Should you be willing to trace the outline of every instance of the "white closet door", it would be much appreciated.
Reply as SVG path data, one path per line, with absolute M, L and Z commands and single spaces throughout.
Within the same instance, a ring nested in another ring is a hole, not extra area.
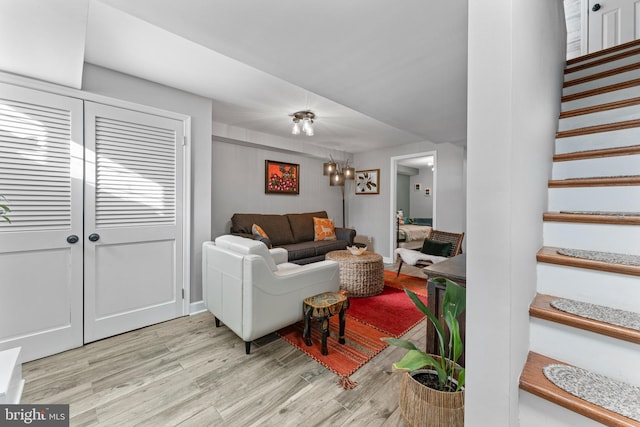
M 85 326 L 84 339 L 88 342 L 177 317 L 183 314 L 182 294 L 183 260 L 182 194 L 183 178 L 183 122 L 176 120 L 85 101 L 85 150 L 86 162 L 85 185 L 85 289 L 84 297 Z
M 636 0 L 589 0 L 588 31 L 588 50 L 590 53 L 631 41 L 640 37 L 640 1 Z
M 82 194 L 83 190 L 82 101 L 0 83 L 0 195 L 4 195 L 10 208 L 11 223 L 0 221 L 0 349 L 22 346 L 21 361 L 31 360 L 82 345 L 82 323 L 83 209 Z

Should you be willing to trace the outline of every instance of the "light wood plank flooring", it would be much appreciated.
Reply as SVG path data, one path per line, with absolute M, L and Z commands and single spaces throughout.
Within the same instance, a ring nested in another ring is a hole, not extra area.
M 24 364 L 23 375 L 26 381 L 22 403 L 70 403 L 71 426 L 298 426 L 404 426 L 397 405 L 400 374 L 390 373 L 391 363 L 401 357 L 405 351 L 391 346 L 386 349 L 352 375 L 351 379 L 359 383 L 355 389 L 344 390 L 336 384 L 338 377 L 295 348 L 273 334 L 253 342 L 251 355 L 245 355 L 243 341 L 224 326 L 216 328 L 211 314 L 207 312 L 177 319 L 92 343 L 83 347 Z M 426 330 L 424 321 L 405 335 L 424 347 Z M 403 267 L 403 273 L 420 273 Z

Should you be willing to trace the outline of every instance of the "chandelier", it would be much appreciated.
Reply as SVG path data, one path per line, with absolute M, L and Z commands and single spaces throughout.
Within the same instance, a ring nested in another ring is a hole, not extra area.
M 313 123 L 316 116 L 313 112 L 306 110 L 302 111 L 299 111 L 292 114 L 291 117 L 293 117 L 293 122 L 292 135 L 298 135 L 302 132 L 309 137 L 314 135 Z

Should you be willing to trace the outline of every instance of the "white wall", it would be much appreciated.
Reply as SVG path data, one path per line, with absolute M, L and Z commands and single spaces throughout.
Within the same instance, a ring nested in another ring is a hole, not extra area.
M 308 157 L 301 154 L 287 153 L 272 149 L 251 147 L 219 141 L 214 138 L 212 142 L 212 214 L 211 219 L 212 237 L 228 233 L 231 225 L 230 220 L 233 213 L 299 213 L 326 210 L 330 218 L 333 218 L 337 226 L 342 226 L 342 201 L 341 188 L 329 186 L 329 177 L 322 174 L 322 163 L 328 160 Z M 300 195 L 284 195 L 264 194 L 264 166 L 265 160 L 272 160 L 300 164 Z
M 418 175 L 411 176 L 410 183 L 410 209 L 412 218 L 433 218 L 433 173 L 431 167 L 421 167 Z M 429 197 L 425 197 L 425 189 L 427 188 L 431 189 L 431 194 Z M 416 192 L 415 187 L 416 184 L 420 184 L 420 190 Z
M 465 202 L 464 197 L 463 162 L 464 152 L 463 148 L 449 143 L 437 144 L 429 142 L 422 142 L 398 147 L 359 153 L 354 154 L 354 163 L 356 170 L 375 169 L 380 169 L 380 195 L 357 195 L 352 187 L 349 196 L 349 224 L 356 229 L 357 233 L 374 239 L 375 250 L 388 260 L 391 260 L 391 228 L 394 214 L 390 208 L 390 180 L 390 167 L 391 157 L 408 154 L 433 151 L 437 151 L 437 190 L 436 215 L 438 219 L 438 228 L 453 232 L 460 232 L 464 231 Z
M 191 116 L 191 155 L 192 159 L 191 216 L 191 275 L 190 298 L 191 302 L 202 300 L 201 255 L 202 243 L 210 238 L 211 196 L 211 121 L 212 109 L 210 100 L 199 96 L 89 64 L 85 64 L 83 75 L 83 90 L 93 93 L 155 107 Z
M 407 175 L 400 174 L 398 173 L 396 177 L 396 210 L 403 210 L 404 217 L 412 216 L 411 209 L 411 192 L 410 188 L 411 184 L 411 177 Z
M 557 127 L 566 39 L 562 0 L 527 2 L 516 0 L 497 0 L 488 7 L 484 2 L 469 2 L 468 120 L 467 171 L 467 281 L 468 285 L 467 324 L 467 378 L 465 422 L 467 426 L 518 426 L 518 381 L 528 350 L 528 306 L 536 290 L 536 253 L 542 244 L 542 214 L 545 210 L 555 131 Z

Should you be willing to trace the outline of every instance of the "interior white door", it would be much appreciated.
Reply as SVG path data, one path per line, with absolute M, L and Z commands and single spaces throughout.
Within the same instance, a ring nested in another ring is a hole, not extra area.
M 21 361 L 31 360 L 82 345 L 83 192 L 82 101 L 0 83 L 0 195 L 4 195 L 9 206 L 11 223 L 0 220 L 0 349 L 22 346 Z
M 631 41 L 640 38 L 640 0 L 589 0 L 589 7 L 588 32 L 589 36 L 588 45 L 588 49 L 589 53 L 597 51 Z
M 183 314 L 183 229 L 182 225 L 184 133 L 182 121 L 85 101 L 85 248 L 84 341 L 88 342 L 174 318 Z

